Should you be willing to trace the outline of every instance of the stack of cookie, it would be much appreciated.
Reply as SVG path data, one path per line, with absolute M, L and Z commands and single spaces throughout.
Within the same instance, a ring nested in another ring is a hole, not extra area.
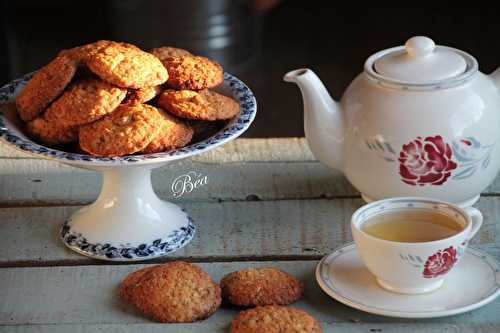
M 231 333 L 284 332 L 291 332 L 318 333 L 322 332 L 320 324 L 306 312 L 300 309 L 286 306 L 296 301 L 302 297 L 304 290 L 303 283 L 289 274 L 278 269 L 270 267 L 263 268 L 249 268 L 227 274 L 220 282 L 223 300 L 231 304 L 252 308 L 241 312 L 232 320 Z
M 149 267 L 131 273 L 121 282 L 120 293 L 123 298 L 137 307 L 140 311 L 156 320 L 169 323 L 190 322 L 206 318 L 213 314 L 221 304 L 222 299 L 229 304 L 253 308 L 240 312 L 233 320 L 230 332 L 237 333 L 267 332 L 265 333 L 292 332 L 317 333 L 322 332 L 320 324 L 306 312 L 299 309 L 285 306 L 299 300 L 304 290 L 303 283 L 287 273 L 275 268 L 249 268 L 227 274 L 220 282 L 220 286 L 213 281 L 208 274 L 195 265 L 184 262 L 173 262 Z
M 208 121 L 229 119 L 239 114 L 239 104 L 233 100 L 210 90 L 223 82 L 223 71 L 219 64 L 206 58 L 195 56 L 184 50 L 166 47 L 155 49 L 148 53 L 131 44 L 107 41 L 93 43 L 60 52 L 56 58 L 36 73 L 17 97 L 16 104 L 19 116 L 26 124 L 28 135 L 46 145 L 69 145 L 78 143 L 79 150 L 97 156 L 120 156 L 137 153 L 154 153 L 183 147 L 192 140 L 194 131 L 188 119 Z

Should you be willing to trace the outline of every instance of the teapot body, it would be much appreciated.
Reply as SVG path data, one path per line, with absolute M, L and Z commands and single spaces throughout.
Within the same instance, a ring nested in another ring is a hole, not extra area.
M 493 182 L 500 167 L 500 95 L 497 87 L 487 76 L 479 72 L 462 84 L 446 88 L 409 89 L 404 86 L 390 86 L 376 80 L 363 72 L 353 81 L 344 94 L 340 102 L 344 123 L 343 154 L 343 171 L 348 179 L 367 201 L 398 196 L 411 196 L 430 197 L 466 206 L 473 204 L 483 190 Z

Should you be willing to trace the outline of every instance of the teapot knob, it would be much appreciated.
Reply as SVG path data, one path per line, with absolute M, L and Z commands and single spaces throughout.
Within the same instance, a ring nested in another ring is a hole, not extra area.
M 433 40 L 427 37 L 423 36 L 416 36 L 411 38 L 405 43 L 405 47 L 406 51 L 411 57 L 416 58 L 423 58 L 427 56 L 432 53 L 435 47 L 435 44 Z

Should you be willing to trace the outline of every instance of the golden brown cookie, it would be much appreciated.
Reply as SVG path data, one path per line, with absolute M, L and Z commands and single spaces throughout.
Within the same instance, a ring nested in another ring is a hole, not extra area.
M 318 333 L 322 332 L 321 324 L 305 311 L 297 308 L 278 306 L 265 306 L 255 308 L 240 312 L 233 320 L 231 326 L 231 333 Z
M 167 90 L 161 94 L 158 100 L 158 105 L 166 110 L 170 113 L 182 118 L 201 120 L 209 120 L 209 121 L 230 119 L 237 115 L 240 111 L 240 106 L 235 100 L 215 92 L 206 89 L 197 92 L 190 90 Z
M 114 43 L 101 48 L 87 59 L 87 65 L 89 69 L 104 80 L 120 87 L 138 89 L 144 87 L 160 85 L 167 81 L 169 76 L 159 59 L 152 55 L 137 48 L 118 43 Z
M 55 59 L 35 73 L 31 80 L 25 86 L 16 99 L 16 104 L 18 112 L 22 120 L 29 121 L 35 118 L 43 112 L 51 102 L 57 98 L 62 93 L 73 77 L 78 66 L 77 62 L 65 52 L 61 52 Z
M 184 49 L 172 47 L 158 47 L 160 48 L 155 48 L 150 50 L 149 53 L 153 54 L 155 56 L 162 61 L 168 58 L 175 57 L 188 56 L 192 56 L 192 54 L 188 51 Z
M 287 273 L 275 268 L 267 267 L 269 268 L 249 268 L 227 274 L 220 282 L 223 298 L 234 305 L 245 306 L 282 305 L 287 305 L 296 301 L 303 295 L 303 284 L 299 280 Z
M 170 115 L 165 112 L 161 111 L 163 120 L 162 118 L 161 128 L 159 132 L 142 152 L 143 153 L 154 153 L 166 151 L 186 146 L 192 139 L 194 131 L 187 123 Z
M 43 117 L 37 117 L 31 121 L 26 124 L 26 129 L 29 135 L 42 143 L 49 145 L 55 145 L 72 143 L 78 141 L 78 127 L 62 127 L 58 126 L 53 123 L 48 121 Z
M 126 97 L 122 104 L 126 104 L 130 105 L 137 104 L 142 104 L 147 102 L 151 100 L 161 93 L 163 90 L 162 86 L 154 86 L 152 87 L 146 87 L 138 89 L 129 89 Z
M 120 105 L 114 112 L 93 123 L 81 127 L 79 134 L 80 145 L 83 150 L 93 155 L 102 156 L 121 156 L 134 153 L 143 150 L 150 143 L 160 130 L 160 124 L 162 120 L 162 116 L 156 108 L 146 104 L 140 104 L 132 106 Z
M 127 275 L 125 279 L 121 282 L 119 291 L 121 296 L 128 301 L 131 302 L 132 296 L 132 291 L 139 283 L 146 273 L 156 266 L 149 266 L 132 272 Z
M 70 127 L 87 124 L 95 121 L 110 113 L 116 109 L 124 99 L 127 93 L 126 89 L 120 88 L 103 81 L 94 79 L 79 81 L 72 85 L 56 100 L 52 104 L 45 112 L 44 117 L 48 122 L 53 122 L 60 127 Z
M 127 293 L 130 301 L 142 312 L 158 321 L 172 323 L 192 322 L 209 317 L 217 310 L 221 302 L 220 288 L 210 277 L 209 275 L 196 265 L 178 261 L 155 266 L 138 277 L 131 277 L 132 282 L 137 280 Z
M 174 57 L 168 58 L 163 61 L 162 62 L 169 74 L 169 78 L 167 82 L 168 86 L 178 90 L 188 89 L 191 90 L 199 90 L 216 87 L 223 82 L 223 69 L 218 63 L 207 58 L 198 56 L 183 56 L 181 57 Z
M 132 44 L 122 42 L 118 42 L 107 40 L 99 40 L 99 41 L 72 48 L 73 49 L 66 50 L 73 58 L 79 61 L 79 63 L 85 64 L 88 60 L 100 50 L 105 47 L 112 45 L 120 45 L 126 47 L 134 48 L 140 50 L 139 48 Z

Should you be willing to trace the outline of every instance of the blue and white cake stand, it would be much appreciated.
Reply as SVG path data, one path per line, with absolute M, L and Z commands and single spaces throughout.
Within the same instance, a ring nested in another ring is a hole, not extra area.
M 151 170 L 172 161 L 200 154 L 233 140 L 246 131 L 256 115 L 257 104 L 252 92 L 244 83 L 235 77 L 226 73 L 224 82 L 218 91 L 233 98 L 240 103 L 241 109 L 240 115 L 226 124 L 220 131 L 210 137 L 180 149 L 161 153 L 108 158 L 85 155 L 58 150 L 38 144 L 23 133 L 23 127 L 17 116 L 14 102 L 15 98 L 33 74 L 29 74 L 0 88 L 0 138 L 5 144 L 27 153 L 81 168 L 99 171 L 103 174 L 103 183 L 100 194 L 95 202 L 79 210 L 67 219 L 61 229 L 61 239 L 67 247 L 83 255 L 98 259 L 116 261 L 128 261 L 152 259 L 167 254 L 184 246 L 192 239 L 195 229 L 192 219 L 177 205 L 160 199 L 153 190 L 151 182 Z

